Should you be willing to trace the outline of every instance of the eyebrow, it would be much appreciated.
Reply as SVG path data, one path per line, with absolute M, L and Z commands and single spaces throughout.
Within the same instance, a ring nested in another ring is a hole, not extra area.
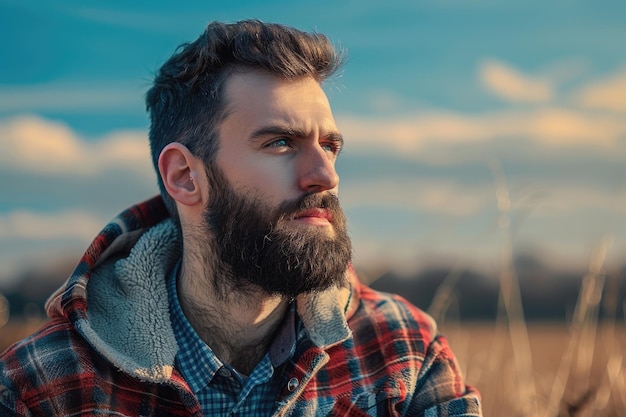
M 275 125 L 271 125 L 262 127 L 256 130 L 250 135 L 249 140 L 254 141 L 265 136 L 272 135 L 283 135 L 298 138 L 304 138 L 310 135 L 305 130 L 289 126 Z M 322 136 L 325 140 L 329 140 L 338 143 L 343 144 L 344 140 L 342 135 L 336 131 L 331 133 L 323 134 Z

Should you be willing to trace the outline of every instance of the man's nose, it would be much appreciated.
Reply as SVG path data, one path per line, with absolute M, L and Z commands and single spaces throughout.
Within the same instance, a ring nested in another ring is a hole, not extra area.
M 299 168 L 298 185 L 303 191 L 310 192 L 319 192 L 329 190 L 337 187 L 339 183 L 339 177 L 335 169 L 335 158 L 326 150 L 318 144 L 308 149 L 300 155 Z

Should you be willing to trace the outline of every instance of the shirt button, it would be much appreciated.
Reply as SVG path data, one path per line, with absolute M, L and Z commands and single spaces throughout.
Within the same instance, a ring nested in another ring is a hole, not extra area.
M 231 371 L 228 369 L 224 367 L 221 367 L 218 372 L 220 376 L 227 378 L 230 378 L 232 375 Z
M 299 380 L 296 378 L 292 378 L 288 381 L 287 388 L 290 392 L 291 392 L 295 390 L 299 385 Z

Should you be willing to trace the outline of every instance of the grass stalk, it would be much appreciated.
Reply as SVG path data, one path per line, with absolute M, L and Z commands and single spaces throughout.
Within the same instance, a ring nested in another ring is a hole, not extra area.
M 568 345 L 557 370 L 551 392 L 546 409 L 545 416 L 550 417 L 557 416 L 574 363 L 574 355 L 576 350 L 581 344 L 585 332 L 589 332 L 589 322 L 590 312 L 600 301 L 601 288 L 604 282 L 602 270 L 610 244 L 610 239 L 604 239 L 600 245 L 594 252 L 590 258 L 588 273 L 584 276 L 572 320 Z M 591 361 L 593 357 L 593 350 L 583 348 L 579 350 L 588 357 L 591 352 Z M 597 324 L 597 315 L 595 320 L 594 329 Z M 597 283 L 601 277 L 602 284 Z M 588 333 L 586 337 L 592 337 Z
M 497 204 L 499 215 L 498 224 L 501 235 L 501 268 L 499 301 L 504 308 L 508 323 L 509 337 L 512 345 L 514 361 L 519 382 L 519 398 L 523 400 L 518 406 L 522 415 L 538 415 L 536 388 L 533 373 L 531 348 L 524 316 L 519 284 L 513 262 L 513 238 L 511 230 L 511 219 L 512 205 L 509 191 L 499 163 L 490 164 L 494 178 Z

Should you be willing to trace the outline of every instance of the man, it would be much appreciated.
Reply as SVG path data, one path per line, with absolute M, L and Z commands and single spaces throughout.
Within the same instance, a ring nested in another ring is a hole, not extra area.
M 399 297 L 375 292 L 359 282 L 351 266 L 351 245 L 337 197 L 339 179 L 334 165 L 344 143 L 320 84 L 340 67 L 341 57 L 324 36 L 257 21 L 244 21 L 233 24 L 212 23 L 196 41 L 182 46 L 160 69 L 146 99 L 151 118 L 150 143 L 162 195 L 125 211 L 102 231 L 86 252 L 69 281 L 50 298 L 46 307 L 51 320 L 41 331 L 8 349 L 1 358 L 0 415 L 39 416 L 112 415 L 121 416 L 388 416 L 480 416 L 478 392 L 464 385 L 454 355 L 428 316 Z

